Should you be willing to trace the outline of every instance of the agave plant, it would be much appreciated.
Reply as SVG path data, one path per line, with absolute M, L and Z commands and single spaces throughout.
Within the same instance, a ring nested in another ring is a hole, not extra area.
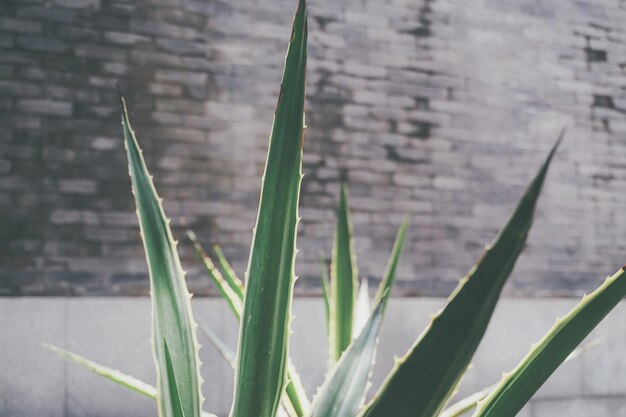
M 311 403 L 288 354 L 300 190 L 304 123 L 305 77 L 307 50 L 307 17 L 304 0 L 300 0 L 293 24 L 262 183 L 260 202 L 245 281 L 239 279 L 217 247 L 218 268 L 191 232 L 190 237 L 211 279 L 240 323 L 239 343 L 235 354 L 208 329 L 204 331 L 235 371 L 234 398 L 230 417 L 273 417 L 281 412 L 291 417 L 453 417 L 475 407 L 474 417 L 507 417 L 516 415 L 538 389 L 626 293 L 626 278 L 623 268 L 609 278 L 552 326 L 511 372 L 505 374 L 500 382 L 446 408 L 485 332 L 501 292 L 525 244 L 544 179 L 560 141 L 552 149 L 501 231 L 405 354 L 367 404 L 364 400 L 379 331 L 391 290 L 408 227 L 407 219 L 401 226 L 371 309 L 364 281 L 360 297 L 346 189 L 342 188 L 329 274 L 324 266 L 322 284 L 326 309 L 330 372 Z M 159 417 L 196 417 L 211 415 L 203 410 L 196 324 L 192 315 L 190 299 L 172 233 L 131 125 L 126 105 L 122 97 L 122 123 L 132 185 L 150 276 L 152 308 L 152 348 L 157 374 L 156 387 L 56 347 L 48 346 L 65 358 L 157 401 Z

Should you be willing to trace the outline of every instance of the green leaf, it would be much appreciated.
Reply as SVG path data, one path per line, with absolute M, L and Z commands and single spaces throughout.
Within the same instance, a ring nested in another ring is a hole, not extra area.
M 361 414 L 368 417 L 434 417 L 441 411 L 467 367 L 488 325 L 502 288 L 511 272 L 517 259 L 523 248 L 532 222 L 533 214 L 548 168 L 558 145 L 559 139 L 503 229 L 450 297 L 446 305 L 433 319 L 404 358 L 397 362 L 392 371 L 373 399 Z
M 292 375 L 298 376 L 289 361 L 288 369 L 289 382 L 286 389 L 287 398 L 283 398 L 281 404 L 285 415 L 290 416 L 297 416 L 299 417 L 304 415 L 309 406 L 308 401 L 304 406 L 300 400 L 301 393 L 296 385 L 291 379 Z M 234 369 L 236 368 L 236 353 L 231 349 L 207 326 L 201 324 L 200 328 L 202 332 L 209 340 L 212 345 L 218 352 L 223 359 Z M 302 390 L 299 376 L 296 380 Z
M 100 364 L 73 353 L 52 345 L 44 344 L 44 347 L 58 354 L 63 358 L 111 381 L 123 387 L 152 399 L 157 400 L 157 388 L 136 378 Z M 202 411 L 202 417 L 217 417 L 216 415 Z
M 194 246 L 196 253 L 203 264 L 208 274 L 219 290 L 221 295 L 227 302 L 231 310 L 239 322 L 241 315 L 243 293 L 242 295 L 237 294 L 222 276 L 220 272 L 215 266 L 198 240 L 196 236 L 192 231 L 188 231 L 188 235 Z M 300 378 L 290 360 L 288 358 L 288 382 L 286 388 L 286 393 L 291 404 L 283 404 L 287 410 L 293 410 L 291 414 L 295 413 L 298 417 L 302 417 L 308 410 L 310 406 L 304 389 L 301 382 Z M 218 350 L 222 354 L 226 352 L 220 350 L 219 346 L 215 345 L 215 335 L 204 325 L 201 329 Z M 235 355 L 233 354 L 233 361 Z M 226 346 L 222 344 L 222 347 Z
M 387 266 L 386 271 L 380 284 L 376 294 L 375 303 L 378 303 L 383 296 L 388 292 L 391 293 L 397 274 L 397 269 L 404 245 L 409 226 L 409 217 L 405 216 L 397 234 Z
M 166 369 L 167 380 L 168 378 L 169 407 L 172 411 L 173 417 L 185 417 L 182 405 L 179 391 L 177 386 L 174 369 L 173 367 L 169 349 L 166 341 L 164 338 L 163 342 L 164 346 Z
M 458 401 L 446 408 L 438 417 L 459 417 L 463 415 L 468 411 L 476 407 L 480 400 L 482 400 L 488 396 L 498 385 L 497 384 L 493 384 Z M 565 363 L 576 358 L 587 351 L 594 347 L 599 343 L 599 339 L 596 339 L 577 349 L 572 352 L 563 363 Z
M 289 399 L 289 404 L 298 417 L 302 417 L 308 413 L 310 409 L 310 404 L 300 378 L 290 358 L 288 358 L 287 365 L 287 383 L 285 391 L 287 396 Z M 285 408 L 289 408 L 288 407 L 285 403 Z
M 384 305 L 388 297 L 384 296 L 377 304 L 368 321 L 359 335 L 344 353 L 321 388 L 312 405 L 310 417 L 346 417 L 355 416 L 357 411 L 363 400 L 368 382 L 382 316 L 384 312 Z
M 216 267 L 202 246 L 194 232 L 190 230 L 187 230 L 187 234 L 194 247 L 194 250 L 198 258 L 204 267 L 206 272 L 217 288 L 222 298 L 226 301 L 230 309 L 238 319 L 241 315 L 243 295 L 235 292 L 222 275 L 220 271 Z
M 218 245 L 213 245 L 213 249 L 216 255 L 224 277 L 231 288 L 234 292 L 238 294 L 240 298 L 243 298 L 244 291 L 244 287 L 243 283 L 237 276 L 232 267 L 224 255 L 221 249 Z
M 385 274 L 379 287 L 374 310 L 358 335 L 345 352 L 335 366 L 331 374 L 322 387 L 312 406 L 311 417 L 345 417 L 354 416 L 362 402 L 366 390 L 375 349 L 378 332 L 391 290 L 396 277 L 397 267 L 403 248 L 409 221 L 406 217 L 398 232 Z
M 626 276 L 625 269 L 623 268 L 612 276 L 608 277 L 605 282 L 589 295 L 584 296 L 579 304 L 575 307 L 564 317 L 558 318 L 553 326 L 538 343 L 533 344 L 532 348 L 512 372 L 504 374 L 501 381 L 485 400 L 480 402 L 474 415 L 476 417 L 502 417 L 515 416 L 549 377 L 577 346 L 598 324 L 626 295 Z
M 404 245 L 409 225 L 409 217 L 406 215 L 398 231 L 386 269 L 385 273 L 377 291 L 375 303 L 379 303 L 384 294 L 391 293 L 397 274 L 397 269 Z M 361 284 L 355 310 L 355 320 L 354 339 L 358 336 L 363 327 L 358 324 L 363 320 L 363 326 L 368 318 L 364 320 L 360 317 L 369 315 L 370 311 L 368 282 L 365 278 Z M 387 308 L 385 303 L 382 308 Z
M 295 249 L 302 160 L 307 32 L 305 1 L 301 0 L 294 19 L 293 29 L 285 62 L 282 84 L 269 143 L 269 149 L 263 179 L 259 208 L 248 268 L 239 342 L 238 359 L 232 417 L 274 417 L 285 385 L 285 380 L 294 275 Z
M 118 384 L 123 387 L 131 390 L 152 399 L 156 399 L 157 394 L 155 387 L 142 381 L 121 372 L 94 362 L 74 353 L 65 350 L 56 346 L 44 344 L 46 348 L 56 353 L 65 359 L 73 363 L 85 368 Z
M 137 207 L 137 212 L 150 274 L 152 309 L 152 340 L 153 352 L 157 370 L 157 400 L 160 417 L 172 417 L 173 410 L 167 407 L 170 390 L 169 381 L 166 376 L 165 352 L 161 341 L 165 338 L 170 341 L 169 348 L 171 353 L 172 365 L 176 372 L 184 414 L 188 417 L 199 417 L 203 400 L 201 392 L 200 360 L 198 355 L 199 347 L 196 334 L 196 325 L 192 316 L 189 293 L 184 279 L 184 275 L 169 226 L 169 221 L 165 216 L 163 209 L 130 123 L 125 101 L 121 96 L 122 110 L 122 122 L 129 165 L 129 171 Z
M 355 255 L 354 251 L 346 185 L 342 185 L 341 189 L 335 236 L 331 261 L 330 292 L 330 332 L 330 347 L 330 359 L 334 362 L 338 360 L 343 352 L 352 342 L 353 318 L 357 284 L 358 278 Z

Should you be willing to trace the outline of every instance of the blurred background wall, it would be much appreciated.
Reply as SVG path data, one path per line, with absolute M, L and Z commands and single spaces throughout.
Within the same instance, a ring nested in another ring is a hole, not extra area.
M 446 296 L 502 224 L 564 125 L 568 135 L 553 165 L 527 249 L 508 288 L 508 294 L 580 294 L 624 262 L 626 182 L 626 45 L 624 1 L 519 0 L 466 2 L 457 0 L 311 0 L 307 122 L 298 265 L 298 294 L 318 294 L 319 253 L 329 257 L 340 181 L 349 183 L 361 277 L 380 278 L 402 215 L 410 212 L 412 225 L 399 279 L 399 294 Z M 249 1 L 187 0 L 1 0 L 0 13 L 0 295 L 131 295 L 147 293 L 146 269 L 136 223 L 120 129 L 116 82 L 128 98 L 131 116 L 178 238 L 192 288 L 198 294 L 211 293 L 183 232 L 190 225 L 205 244 L 220 243 L 239 273 L 243 273 L 257 205 L 262 168 L 295 1 L 279 0 Z
M 296 294 L 319 295 L 319 255 L 329 258 L 340 182 L 349 184 L 360 276 L 379 280 L 403 214 L 410 213 L 412 223 L 399 276 L 397 295 L 430 297 L 393 299 L 383 333 L 374 379 L 378 384 L 395 356 L 403 354 L 424 325 L 502 225 L 564 125 L 568 134 L 553 164 L 526 249 L 506 290 L 494 321 L 461 390 L 466 394 L 497 381 L 502 370 L 509 370 L 554 321 L 577 301 L 553 297 L 581 295 L 623 264 L 626 245 L 626 62 L 625 1 L 611 0 L 309 0 L 310 34 L 306 135 Z M 0 296 L 0 316 L 4 318 L 0 335 L 0 415 L 10 417 L 155 416 L 155 404 L 63 362 L 39 346 L 48 341 L 153 382 L 154 378 L 148 343 L 150 306 L 148 298 L 91 298 L 103 295 L 147 295 L 148 283 L 122 143 L 116 83 L 128 99 L 131 116 L 175 232 L 192 291 L 200 295 L 213 294 L 183 233 L 191 226 L 205 244 L 220 243 L 239 274 L 243 274 L 254 221 L 264 159 L 295 0 L 0 0 Z M 560 370 L 522 413 L 523 417 L 566 416 L 626 416 L 623 304 L 595 334 L 605 337 L 600 346 Z M 310 393 L 314 393 L 326 367 L 321 301 L 298 298 L 292 352 Z M 202 352 L 208 410 L 228 414 L 232 373 L 209 347 Z M 234 346 L 237 329 L 220 300 L 204 298 L 194 302 L 195 314 Z

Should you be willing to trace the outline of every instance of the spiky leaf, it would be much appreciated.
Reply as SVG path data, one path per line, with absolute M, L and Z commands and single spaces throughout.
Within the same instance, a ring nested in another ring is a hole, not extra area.
M 149 398 L 156 399 L 156 388 L 151 385 L 119 371 L 99 364 L 86 358 L 53 345 L 44 344 L 45 347 L 69 361 L 85 368 L 92 372 L 120 385 L 125 388 L 132 390 Z
M 157 389 L 152 385 L 114 369 L 105 366 L 76 354 L 52 345 L 44 344 L 45 347 L 58 354 L 63 358 L 111 381 L 125 388 L 155 400 L 157 399 Z M 202 417 L 217 417 L 216 415 L 202 411 Z
M 342 185 L 340 195 L 339 208 L 337 214 L 337 222 L 330 269 L 330 302 L 329 339 L 330 359 L 335 362 L 340 358 L 342 353 L 352 342 L 353 318 L 358 277 L 356 263 L 356 257 L 353 247 L 352 229 L 350 218 L 346 185 Z
M 272 129 L 261 192 L 261 196 L 248 268 L 239 342 L 234 399 L 231 417 L 274 417 L 284 388 L 294 274 L 295 246 L 298 215 L 297 211 L 300 192 L 304 119 L 305 80 L 307 32 L 305 1 L 301 0 L 294 19 L 293 30 L 286 57 L 282 83 Z
M 384 297 L 378 304 L 361 332 L 345 352 L 337 363 L 313 402 L 310 417 L 346 417 L 355 416 L 359 406 L 362 402 L 368 382 L 382 316 L 384 310 L 383 305 L 388 297 Z
M 479 417 L 514 417 L 529 400 L 532 396 L 576 347 L 597 325 L 626 295 L 626 271 L 622 269 L 609 278 L 592 293 L 583 297 L 580 303 L 569 312 L 565 317 L 559 318 L 553 326 L 539 342 L 533 345 L 530 351 L 522 360 L 512 372 L 505 374 L 501 381 L 485 400 L 480 402 L 474 416 Z
M 215 266 L 213 262 L 204 249 L 193 231 L 189 230 L 188 229 L 187 234 L 193 245 L 195 253 L 205 269 L 206 272 L 217 288 L 222 297 L 227 303 L 232 312 L 239 318 L 241 314 L 242 306 L 242 294 L 234 291 L 222 274 Z
M 356 338 L 342 356 L 329 377 L 321 389 L 312 406 L 311 417 L 347 417 L 354 416 L 363 400 L 369 377 L 370 370 L 373 359 L 378 331 L 396 275 L 397 268 L 404 244 L 409 221 L 405 219 L 397 235 L 388 264 L 377 294 L 375 308 Z
M 169 407 L 172 411 L 173 417 L 185 417 L 177 384 L 175 376 L 175 373 L 169 349 L 165 338 L 163 342 L 165 356 L 166 370 L 167 380 L 168 378 Z
M 152 332 L 153 352 L 157 370 L 158 409 L 160 417 L 172 417 L 173 410 L 169 407 L 170 386 L 167 377 L 163 338 L 168 339 L 173 368 L 176 372 L 182 407 L 186 417 L 199 417 L 203 400 L 201 392 L 200 361 L 198 355 L 199 348 L 196 335 L 196 325 L 192 316 L 189 293 L 184 279 L 184 275 L 169 226 L 161 204 L 130 122 L 124 98 L 121 98 L 122 108 L 122 122 L 129 165 L 129 171 L 136 203 L 140 227 L 150 274 L 152 309 Z
M 212 261 L 193 232 L 188 230 L 188 235 L 194 246 L 197 255 L 203 264 L 207 273 L 217 287 L 221 295 L 227 302 L 231 310 L 239 322 L 241 315 L 243 295 L 233 290 L 219 270 L 215 267 Z M 293 414 L 288 411 L 288 414 L 302 417 L 307 411 L 310 405 L 299 376 L 296 371 L 290 359 L 288 359 L 288 370 L 287 368 L 288 382 L 286 388 L 286 393 L 290 404 L 284 404 L 286 410 L 293 410 Z M 221 344 L 216 339 L 216 335 L 212 333 L 209 328 L 203 325 L 202 330 L 226 360 L 223 354 L 225 345 Z M 242 283 L 235 275 L 233 283 L 237 285 Z M 232 360 L 235 361 L 235 354 L 232 354 Z
M 241 281 L 224 255 L 222 249 L 217 245 L 213 245 L 213 249 L 217 257 L 219 265 L 228 284 L 234 292 L 238 294 L 240 298 L 243 298 L 244 288 L 243 282 Z
M 440 412 L 466 369 L 488 325 L 502 288 L 511 272 L 517 259 L 523 248 L 532 222 L 533 214 L 548 168 L 559 141 L 550 153 L 505 226 L 477 263 L 470 271 L 450 297 L 445 307 L 434 318 L 403 359 L 398 362 L 378 392 L 362 414 L 367 417 L 433 417 Z
M 397 269 L 404 245 L 409 226 L 409 217 L 405 216 L 396 236 L 394 244 L 386 269 L 386 271 L 378 288 L 375 300 L 375 303 L 378 303 L 385 293 L 391 293 L 397 274 Z
M 438 417 L 460 417 L 477 406 L 479 402 L 488 396 L 499 384 L 493 384 L 462 399 L 447 407 Z M 599 339 L 596 339 L 573 351 L 563 363 L 565 363 L 576 358 L 587 351 L 599 344 Z

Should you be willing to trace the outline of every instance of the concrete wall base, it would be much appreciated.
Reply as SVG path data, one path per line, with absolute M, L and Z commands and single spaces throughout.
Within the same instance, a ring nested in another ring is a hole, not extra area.
M 41 342 L 52 343 L 152 383 L 155 379 L 149 342 L 150 301 L 146 298 L 2 298 L 0 302 L 0 316 L 4 318 L 0 339 L 0 415 L 6 417 L 114 417 L 155 417 L 157 408 L 153 401 L 122 388 L 63 360 L 41 346 Z M 626 356 L 622 354 L 626 346 L 626 303 L 622 303 L 601 325 L 590 338 L 603 338 L 597 347 L 563 366 L 535 396 L 532 402 L 520 415 L 527 417 L 626 416 Z M 573 299 L 529 299 L 502 299 L 471 369 L 463 380 L 460 395 L 468 394 L 497 381 L 503 371 L 509 371 L 527 351 L 531 342 L 538 340 L 558 316 L 565 313 L 578 301 Z M 374 374 L 374 386 L 378 385 L 393 364 L 393 357 L 402 355 L 423 329 L 430 314 L 436 312 L 445 300 L 433 298 L 402 298 L 392 300 L 383 326 Z M 299 299 L 295 300 L 291 355 L 310 394 L 314 394 L 324 377 L 327 364 L 323 307 L 320 299 Z M 201 335 L 204 384 L 205 408 L 222 416 L 228 415 L 232 392 L 232 371 Z M 236 346 L 237 324 L 221 299 L 194 299 L 193 307 L 197 321 L 208 325 L 232 346 Z

